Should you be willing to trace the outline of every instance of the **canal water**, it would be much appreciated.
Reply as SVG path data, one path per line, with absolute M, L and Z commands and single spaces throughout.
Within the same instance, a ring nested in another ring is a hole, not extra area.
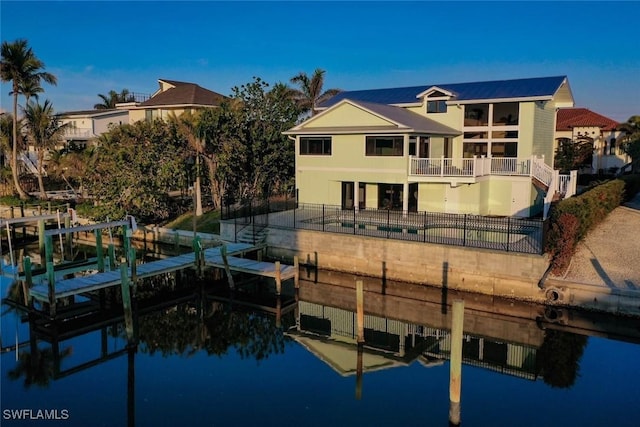
M 304 270 L 298 291 L 288 282 L 281 298 L 274 295 L 272 282 L 248 280 L 231 294 L 224 280 L 197 280 L 192 274 L 163 276 L 139 286 L 132 344 L 128 342 L 117 295 L 106 295 L 101 312 L 78 315 L 57 324 L 29 318 L 6 301 L 2 304 L 1 331 L 1 388 L 2 426 L 294 426 L 449 426 L 449 401 L 451 302 L 464 299 L 463 356 L 460 416 L 462 426 L 637 426 L 640 422 L 640 370 L 634 365 L 640 358 L 640 318 L 618 317 L 541 306 L 414 285 L 363 278 L 365 290 L 365 345 L 357 345 L 355 276 Z M 11 283 L 4 281 L 1 295 L 13 294 Z M 97 301 L 90 298 L 83 301 L 89 307 Z

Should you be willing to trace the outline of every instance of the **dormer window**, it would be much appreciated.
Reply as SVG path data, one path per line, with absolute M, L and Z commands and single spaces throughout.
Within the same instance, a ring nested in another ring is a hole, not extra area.
M 444 100 L 428 100 L 427 103 L 427 113 L 445 113 L 447 112 L 447 108 L 446 101 Z
M 452 98 L 454 94 L 444 89 L 434 86 L 417 95 L 417 98 L 422 99 L 426 102 L 426 113 L 428 114 L 447 113 L 447 106 L 446 102 Z

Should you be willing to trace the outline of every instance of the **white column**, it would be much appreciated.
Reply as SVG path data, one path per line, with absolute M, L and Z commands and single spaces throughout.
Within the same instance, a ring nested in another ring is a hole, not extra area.
M 359 181 L 354 181 L 354 208 L 357 213 L 359 210 L 360 193 L 359 190 Z
M 403 184 L 403 216 L 407 216 L 406 215 L 408 211 L 409 191 L 409 184 L 406 180 Z

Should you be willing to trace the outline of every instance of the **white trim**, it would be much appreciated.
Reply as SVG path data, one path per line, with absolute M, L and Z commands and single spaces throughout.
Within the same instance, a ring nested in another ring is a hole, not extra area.
M 362 110 L 386 122 L 394 125 L 403 130 L 408 130 L 410 129 L 403 124 L 392 120 L 385 116 L 375 112 L 357 103 L 357 101 L 353 101 L 349 99 L 344 99 L 339 102 L 328 109 L 300 124 L 292 129 L 290 131 L 299 130 L 302 125 L 306 125 L 311 122 L 333 110 L 344 104 L 348 104 L 354 107 Z
M 532 97 L 503 98 L 485 99 L 459 100 L 452 100 L 446 101 L 447 105 L 460 105 L 486 103 L 495 103 L 518 102 L 523 102 L 546 101 L 553 100 L 553 96 L 543 95 L 544 96 Z
M 434 92 L 437 91 L 445 94 L 450 97 L 454 96 L 454 94 L 450 91 L 441 88 L 437 86 L 431 86 L 431 87 L 415 96 L 417 97 L 415 98 L 421 98 L 428 97 L 429 94 Z

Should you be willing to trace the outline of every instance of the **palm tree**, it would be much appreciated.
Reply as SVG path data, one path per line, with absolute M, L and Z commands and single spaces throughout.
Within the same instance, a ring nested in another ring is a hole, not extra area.
M 317 106 L 326 100 L 340 92 L 340 89 L 328 89 L 323 92 L 324 77 L 325 71 L 318 68 L 314 72 L 310 78 L 306 73 L 302 72 L 290 79 L 290 82 L 299 85 L 300 89 L 294 90 L 294 97 L 298 102 L 301 108 L 305 111 L 310 111 L 312 116 L 317 113 Z
M 102 99 L 102 102 L 94 105 L 94 109 L 114 109 L 117 103 L 134 102 L 135 98 L 134 94 L 130 93 L 128 89 L 125 88 L 119 93 L 113 90 L 109 91 L 107 95 L 102 94 L 98 94 L 98 97 Z
M 195 204 L 194 208 L 196 218 L 203 215 L 201 192 L 200 163 L 200 157 L 204 152 L 205 144 L 200 126 L 199 115 L 186 112 L 177 117 L 174 113 L 170 114 L 169 119 L 177 128 L 181 135 L 186 139 L 190 149 L 195 153 L 195 165 L 196 169 L 194 186 Z
M 48 151 L 55 148 L 56 144 L 60 143 L 67 124 L 60 124 L 54 113 L 52 104 L 49 100 L 45 100 L 44 104 L 34 103 L 29 103 L 24 111 L 24 124 L 28 138 L 33 145 L 37 154 L 37 174 L 41 197 L 44 201 L 47 197 L 43 181 L 43 167 L 45 155 Z
M 23 94 L 25 88 L 33 88 L 39 86 L 41 80 L 53 85 L 57 84 L 56 76 L 44 71 L 44 63 L 39 59 L 35 55 L 25 39 L 19 39 L 13 42 L 2 41 L 1 52 L 0 74 L 2 82 L 12 82 L 12 90 L 10 93 L 13 97 L 13 131 L 11 165 L 12 172 L 15 188 L 21 199 L 27 199 L 28 195 L 22 188 L 19 181 L 17 166 L 18 127 L 17 118 L 18 95 Z M 33 95 L 34 91 L 30 89 L 30 95 Z

